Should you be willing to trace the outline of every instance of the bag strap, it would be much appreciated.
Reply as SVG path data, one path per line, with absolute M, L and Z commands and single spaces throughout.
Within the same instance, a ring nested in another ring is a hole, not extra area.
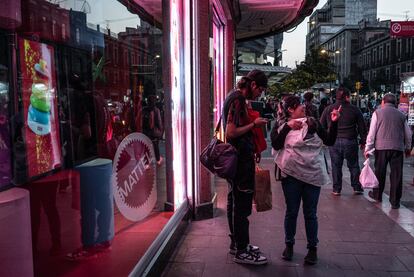
M 215 137 L 217 137 L 217 135 L 219 132 L 221 127 L 222 115 L 221 115 L 219 120 L 216 126 L 215 131 Z

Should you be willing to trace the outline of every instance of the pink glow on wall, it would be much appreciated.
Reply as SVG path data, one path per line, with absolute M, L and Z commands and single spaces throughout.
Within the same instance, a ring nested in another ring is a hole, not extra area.
M 224 43 L 224 26 L 220 21 L 218 13 L 214 9 L 213 30 L 213 50 L 214 54 L 213 61 L 213 68 L 214 84 L 213 82 L 215 109 L 214 120 L 216 125 L 221 115 L 223 109 L 223 105 L 226 94 L 225 90 L 224 73 L 224 50 L 225 52 Z M 223 140 L 224 138 L 224 133 L 221 131 L 219 134 L 219 138 Z
M 174 151 L 173 152 L 174 204 L 175 210 L 185 201 L 185 175 L 185 149 L 186 143 L 185 124 L 185 105 L 183 89 L 181 80 L 182 72 L 181 66 L 183 58 L 182 55 L 182 23 L 181 19 L 182 15 L 182 0 L 170 0 L 170 33 L 171 75 L 172 124 L 172 142 Z
M 192 30 L 191 26 L 193 17 L 191 16 L 192 12 L 192 9 L 195 9 L 191 0 L 183 0 L 183 43 L 184 75 L 185 119 L 186 155 L 186 167 L 185 171 L 186 181 L 186 195 L 189 200 L 193 198 L 193 183 L 196 193 L 197 193 L 196 177 L 194 177 L 197 172 L 193 161 L 196 161 L 198 156 L 195 152 L 196 151 L 194 145 L 198 137 L 196 134 L 197 130 L 197 126 L 193 126 L 192 118 L 196 116 L 194 113 L 192 106 L 194 99 L 192 94 L 195 93 L 192 88 L 196 78 L 193 78 L 193 73 L 191 60 L 192 50 Z

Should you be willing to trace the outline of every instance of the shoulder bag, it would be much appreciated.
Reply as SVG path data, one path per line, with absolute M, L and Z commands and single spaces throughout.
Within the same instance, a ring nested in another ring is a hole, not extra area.
M 238 157 L 238 153 L 235 147 L 228 143 L 225 143 L 217 138 L 220 129 L 222 116 L 220 119 L 215 129 L 215 134 L 213 138 L 209 144 L 203 149 L 200 155 L 200 160 L 201 164 L 205 167 L 212 173 L 222 178 L 227 179 L 234 179 L 236 174 Z

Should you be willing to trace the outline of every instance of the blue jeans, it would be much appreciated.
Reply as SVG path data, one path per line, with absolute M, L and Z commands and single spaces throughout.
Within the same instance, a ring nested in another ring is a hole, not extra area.
M 358 156 L 358 143 L 356 139 L 337 138 L 335 143 L 333 146 L 329 147 L 329 151 L 331 159 L 332 172 L 333 186 L 333 190 L 337 192 L 341 192 L 342 186 L 342 172 L 343 160 L 346 159 L 348 168 L 350 172 L 351 180 L 351 185 L 354 190 L 361 190 L 361 185 L 359 181 L 360 170 Z
M 297 218 L 301 201 L 303 201 L 303 210 L 307 240 L 308 244 L 307 247 L 316 247 L 318 242 L 318 232 L 317 209 L 318 202 L 321 188 L 301 181 L 293 177 L 289 176 L 282 179 L 282 186 L 285 198 L 286 206 L 286 211 L 284 223 L 285 233 L 285 243 L 294 245 L 295 241 Z

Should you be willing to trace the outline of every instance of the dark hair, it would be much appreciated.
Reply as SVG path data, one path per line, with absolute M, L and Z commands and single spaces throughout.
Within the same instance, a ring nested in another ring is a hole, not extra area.
M 350 95 L 350 90 L 343 86 L 340 86 L 336 91 L 336 99 L 339 100 L 345 100 L 347 96 L 348 98 Z
M 268 79 L 264 72 L 260 70 L 256 69 L 249 72 L 246 77 L 248 77 L 251 81 L 255 81 L 257 86 L 260 86 L 266 88 L 268 87 Z
M 250 85 L 252 81 L 250 78 L 246 77 L 242 77 L 237 83 L 236 87 L 238 88 L 236 89 L 244 89 L 250 87 Z
M 320 104 L 321 105 L 327 105 L 328 103 L 328 98 L 325 97 L 321 99 Z
M 396 97 L 395 95 L 391 93 L 388 93 L 384 95 L 383 99 L 384 103 L 389 103 L 395 105 L 396 105 Z
M 304 94 L 304 99 L 308 102 L 309 102 L 314 98 L 314 94 L 312 92 L 308 92 Z
M 286 97 L 283 102 L 283 110 L 286 117 L 287 118 L 291 117 L 290 116 L 288 109 L 290 108 L 295 109 L 301 104 L 300 98 L 297 96 L 292 95 L 287 97 Z

